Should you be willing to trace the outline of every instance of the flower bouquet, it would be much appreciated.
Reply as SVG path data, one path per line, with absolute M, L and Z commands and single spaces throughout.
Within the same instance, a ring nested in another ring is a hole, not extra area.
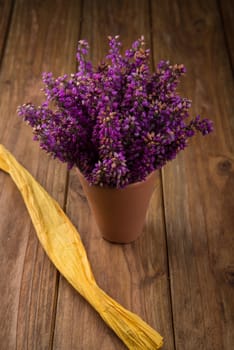
M 125 226 L 127 221 L 135 220 L 137 209 L 133 203 L 140 202 L 147 207 L 154 183 L 152 179 L 155 170 L 159 169 L 186 147 L 189 139 L 198 131 L 205 135 L 212 131 L 212 121 L 198 117 L 189 118 L 190 100 L 179 95 L 176 89 L 180 78 L 185 72 L 185 67 L 181 64 L 172 65 L 169 61 L 160 61 L 156 67 L 155 72 L 151 72 L 149 60 L 150 50 L 145 48 L 144 36 L 132 43 L 132 47 L 121 54 L 121 43 L 118 36 L 109 37 L 109 51 L 104 60 L 95 68 L 87 59 L 89 47 L 87 41 L 80 39 L 77 51 L 78 69 L 76 73 L 55 78 L 51 73 L 44 73 L 43 78 L 46 100 L 41 106 L 37 107 L 29 102 L 19 107 L 18 112 L 21 117 L 32 126 L 35 140 L 39 141 L 41 148 L 67 164 L 70 170 L 75 165 L 79 170 L 79 176 L 93 210 L 97 202 L 96 207 L 107 212 L 108 216 L 112 216 L 119 232 Z M 149 178 L 150 184 L 148 190 L 138 190 L 142 193 L 147 192 L 147 198 L 138 200 L 136 196 L 132 203 L 128 202 L 128 207 L 134 206 L 126 215 L 121 225 L 120 215 L 126 212 L 125 208 L 119 214 L 117 208 L 112 215 L 111 205 L 115 199 L 106 199 L 111 192 L 117 198 L 119 192 L 123 197 L 117 205 L 121 207 L 131 194 L 122 190 L 135 188 L 137 184 L 147 183 Z M 97 214 L 96 218 L 103 233 L 107 229 Z M 97 199 L 102 188 L 106 193 L 104 201 Z M 110 240 L 117 241 L 114 233 Z M 119 241 L 124 241 L 125 231 Z M 147 210 L 143 209 L 143 218 Z M 91 196 L 96 198 L 93 202 Z M 132 226 L 133 231 L 137 228 Z

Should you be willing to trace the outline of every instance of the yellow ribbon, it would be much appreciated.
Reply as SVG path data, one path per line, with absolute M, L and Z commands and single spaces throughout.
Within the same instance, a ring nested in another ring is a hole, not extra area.
M 35 228 L 38 237 L 41 244 L 51 260 L 59 271 L 80 294 L 93 306 L 103 319 L 114 331 L 130 350 L 152 350 L 159 349 L 163 343 L 163 339 L 160 334 L 143 321 L 140 317 L 124 308 L 105 293 L 97 284 L 93 275 L 85 250 L 78 232 L 59 205 L 32 176 L 23 166 L 19 164 L 9 151 L 8 152 L 4 146 L 0 145 L 0 168 L 9 174 L 17 186 L 21 193 Z

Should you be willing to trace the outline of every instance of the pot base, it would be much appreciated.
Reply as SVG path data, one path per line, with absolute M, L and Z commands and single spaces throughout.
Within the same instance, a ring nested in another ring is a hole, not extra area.
M 78 169 L 78 176 L 89 204 L 91 210 L 93 214 L 100 232 L 103 238 L 111 243 L 124 244 L 130 243 L 136 240 L 141 234 L 143 229 L 145 218 L 149 203 L 155 187 L 156 181 L 156 171 L 152 172 L 144 181 L 132 184 L 131 184 L 122 189 L 108 188 L 109 187 L 90 186 L 90 185 Z

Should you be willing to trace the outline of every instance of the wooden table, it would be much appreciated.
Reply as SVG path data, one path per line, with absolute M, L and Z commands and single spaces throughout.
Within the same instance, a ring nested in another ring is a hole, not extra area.
M 234 132 L 233 114 L 234 110 L 232 69 L 234 60 L 233 41 L 233 14 L 232 1 L 132 0 L 111 1 L 93 0 L 49 0 L 45 1 L 23 0 L 2 0 L 0 4 L 0 140 L 63 207 L 68 215 L 79 230 L 97 280 L 100 286 L 123 305 L 138 314 L 165 337 L 164 350 L 232 350 L 234 342 L 234 295 L 233 291 L 234 281 L 233 237 L 234 225 Z M 17 106 L 29 100 L 39 104 L 43 99 L 41 77 L 42 71 L 52 71 L 57 75 L 74 72 L 76 68 L 75 54 L 78 38 L 87 38 L 90 44 L 92 60 L 97 63 L 104 56 L 107 46 L 107 37 L 111 34 L 120 34 L 125 48 L 143 33 L 151 49 L 154 65 L 161 59 L 168 59 L 175 63 L 185 63 L 188 73 L 181 86 L 181 93 L 193 100 L 192 113 L 212 118 L 215 123 L 215 133 L 205 138 L 198 136 L 192 140 L 189 148 L 158 173 L 157 186 L 150 205 L 143 235 L 134 244 L 121 246 L 109 244 L 101 239 L 74 171 L 67 172 L 66 166 L 48 157 L 32 139 L 31 129 L 20 120 L 16 113 Z M 100 350 L 125 349 L 124 345 L 104 323 L 98 315 L 60 275 L 49 260 L 40 245 L 21 197 L 9 176 L 0 171 L 0 350 L 23 349 Z

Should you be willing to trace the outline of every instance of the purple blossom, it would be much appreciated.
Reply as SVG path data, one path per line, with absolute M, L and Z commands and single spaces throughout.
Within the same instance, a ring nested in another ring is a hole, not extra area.
M 153 170 L 161 168 L 166 162 L 175 158 L 177 154 L 187 146 L 189 138 L 200 132 L 205 135 L 213 131 L 213 123 L 207 119 L 202 119 L 198 116 L 189 120 L 189 110 L 191 106 L 191 101 L 180 96 L 177 92 L 177 87 L 181 76 L 185 74 L 185 66 L 176 64 L 172 66 L 169 61 L 160 61 L 156 67 L 155 72 L 151 73 L 149 59 L 150 51 L 145 48 L 144 36 L 135 41 L 130 49 L 121 54 L 121 43 L 118 36 L 109 37 L 109 51 L 104 60 L 98 67 L 94 69 L 91 62 L 87 61 L 89 47 L 86 40 L 79 41 L 76 57 L 79 65 L 76 73 L 55 78 L 52 73 L 43 73 L 44 91 L 46 99 L 41 106 L 37 107 L 30 103 L 18 107 L 18 114 L 33 128 L 34 139 L 40 142 L 40 146 L 47 152 L 64 162 L 68 163 L 69 168 L 77 166 L 89 182 L 94 185 L 122 188 L 128 184 L 144 180 Z

